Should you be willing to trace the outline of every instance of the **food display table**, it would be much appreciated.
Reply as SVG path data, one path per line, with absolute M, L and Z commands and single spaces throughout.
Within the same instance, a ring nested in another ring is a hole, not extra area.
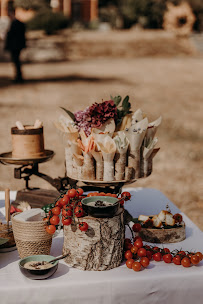
M 203 260 L 196 266 L 188 268 L 160 262 L 151 261 L 149 266 L 141 272 L 135 272 L 127 268 L 124 261 L 120 267 L 107 271 L 96 272 L 94 271 L 81 271 L 67 266 L 64 261 L 60 261 L 57 272 L 47 280 L 30 280 L 21 274 L 18 264 L 19 258 L 17 250 L 5 253 L 0 253 L 0 299 L 2 304 L 56 303 L 77 304 L 130 304 L 141 303 L 146 304 L 159 303 L 192 304 L 202 303 L 203 273 Z M 154 189 L 132 188 L 128 188 L 132 196 L 131 201 L 125 203 L 125 207 L 135 218 L 142 214 L 156 214 L 168 204 L 173 214 L 181 211 L 159 191 Z M 186 224 L 186 239 L 179 243 L 165 245 L 171 250 L 178 249 L 199 251 L 203 252 L 203 234 L 185 214 L 181 213 Z M 51 255 L 58 256 L 62 254 L 63 240 L 63 230 L 59 235 L 53 239 Z M 0 191 L 0 218 L 3 218 L 4 193 Z M 11 192 L 11 200 L 15 199 L 16 192 Z M 126 237 L 130 236 L 129 231 L 126 231 Z

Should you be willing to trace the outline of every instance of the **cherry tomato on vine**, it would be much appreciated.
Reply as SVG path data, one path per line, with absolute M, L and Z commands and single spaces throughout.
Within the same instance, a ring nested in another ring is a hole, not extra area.
M 132 246 L 131 249 L 130 249 L 133 254 L 136 254 L 138 251 L 138 247 L 134 246 Z
M 72 222 L 72 218 L 62 218 L 62 224 L 65 225 L 70 225 Z
M 162 255 L 169 253 L 170 253 L 170 250 L 167 248 L 163 248 L 161 251 Z
M 62 206 L 60 202 L 60 200 L 56 202 L 55 207 L 57 207 L 58 206 L 61 210 Z
M 58 225 L 60 221 L 59 216 L 57 215 L 53 215 L 50 219 L 50 223 L 53 225 Z
M 133 255 L 131 251 L 129 250 L 127 250 L 124 255 L 125 257 L 125 259 L 129 260 L 127 259 L 132 259 Z
M 200 262 L 203 258 L 203 254 L 201 252 L 198 252 L 194 254 L 196 255 L 200 258 Z
M 47 233 L 51 234 L 51 235 L 55 233 L 56 229 L 55 225 L 48 225 L 46 228 Z
M 77 195 L 77 191 L 75 189 L 71 189 L 67 191 L 69 192 L 67 193 L 69 197 L 69 198 L 73 198 Z
M 146 251 L 146 255 L 150 261 L 152 258 L 152 252 L 148 250 Z
M 142 266 L 140 262 L 134 262 L 132 265 L 132 269 L 135 271 L 140 271 Z
M 83 222 L 79 223 L 79 229 L 84 232 L 86 232 L 88 229 L 88 224 L 86 222 Z
M 156 246 L 152 248 L 154 252 L 160 252 L 160 248 Z
M 74 210 L 75 216 L 78 218 L 83 216 L 84 215 L 84 211 L 83 211 L 82 207 L 76 206 L 76 208 Z
M 142 248 L 143 246 L 143 244 L 142 239 L 138 239 L 134 242 L 134 246 L 139 247 L 137 248 Z
M 135 261 L 132 259 L 128 259 L 126 262 L 126 266 L 130 269 L 132 269 L 132 266 Z
M 147 253 L 145 248 L 139 248 L 137 254 L 139 257 L 146 257 L 146 255 Z
M 185 267 L 190 267 L 191 265 L 190 259 L 188 257 L 184 257 L 181 261 L 181 265 Z
M 139 236 L 135 236 L 134 238 L 134 242 L 137 240 L 141 240 L 142 242 L 142 238 Z
M 140 224 L 139 223 L 135 223 L 132 228 L 133 231 L 135 232 L 139 232 L 141 229 L 142 228 Z
M 172 256 L 169 252 L 168 254 L 163 255 L 163 261 L 166 263 L 171 263 L 172 261 Z
M 177 265 L 181 265 L 181 257 L 179 255 L 175 255 L 177 256 L 173 257 L 172 262 Z
M 186 254 L 185 251 L 180 251 L 177 253 L 183 257 L 187 255 Z
M 78 192 L 79 196 L 82 196 L 84 192 L 82 188 L 78 188 L 76 191 Z
M 197 265 L 200 261 L 200 258 L 196 255 L 192 255 L 192 258 L 191 256 L 190 260 L 193 265 Z
M 162 257 L 160 252 L 157 252 L 153 254 L 153 259 L 158 262 L 159 260 L 160 262 Z
M 66 209 L 68 210 L 64 209 L 62 211 L 62 215 L 66 217 L 72 217 L 73 213 L 71 209 Z
M 146 268 L 149 264 L 150 262 L 148 258 L 149 257 L 142 257 L 140 261 L 141 265 Z
M 131 194 L 128 192 L 123 192 L 121 195 L 122 198 L 123 196 L 124 200 L 130 200 L 131 198 Z
M 63 206 L 67 205 L 70 201 L 70 199 L 68 195 L 67 194 L 63 196 L 60 201 L 61 206 Z
M 53 208 L 52 207 L 51 212 L 55 215 L 59 215 L 61 211 L 61 209 L 57 206 Z

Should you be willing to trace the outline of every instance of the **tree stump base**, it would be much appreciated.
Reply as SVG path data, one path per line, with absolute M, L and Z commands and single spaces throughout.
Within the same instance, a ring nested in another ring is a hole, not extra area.
M 77 268 L 81 270 L 98 271 L 102 271 L 111 269 L 117 267 L 121 264 L 123 252 L 124 239 L 125 235 L 125 227 L 123 217 L 123 210 L 124 209 L 120 208 L 115 216 L 111 218 L 96 218 L 88 216 L 84 217 L 79 221 L 84 221 L 88 224 L 88 228 L 87 232 L 82 232 L 79 228 L 74 225 L 64 226 L 64 235 L 63 254 L 70 253 L 65 259 L 65 261 L 69 266 Z

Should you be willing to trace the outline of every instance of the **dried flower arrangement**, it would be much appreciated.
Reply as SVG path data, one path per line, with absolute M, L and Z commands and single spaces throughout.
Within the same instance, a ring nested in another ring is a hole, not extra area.
M 68 110 L 62 108 L 68 116 L 61 115 L 55 126 L 59 129 L 65 140 L 66 169 L 68 176 L 78 180 L 95 180 L 108 182 L 116 180 L 116 181 L 131 180 L 150 175 L 152 171 L 152 159 L 160 149 L 155 149 L 158 140 L 155 136 L 157 129 L 161 122 L 161 117 L 150 123 L 139 108 L 134 114 L 131 110 L 131 106 L 128 95 L 122 100 L 121 96 L 111 97 L 111 100 L 96 103 L 88 107 L 83 111 L 78 111 L 74 114 Z

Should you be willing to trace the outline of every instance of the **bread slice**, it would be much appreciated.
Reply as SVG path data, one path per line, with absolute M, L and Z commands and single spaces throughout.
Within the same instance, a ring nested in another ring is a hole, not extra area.
M 145 215 L 140 215 L 138 218 L 139 221 L 143 221 L 143 222 L 148 220 L 149 218 L 149 216 Z
M 159 218 L 158 215 L 154 215 L 152 219 L 153 223 L 154 226 L 158 228 L 160 228 L 162 226 L 162 222 Z
M 168 211 L 165 210 L 164 210 L 160 211 L 160 213 L 158 215 L 159 219 L 163 222 L 164 222 L 166 217 L 166 212 Z
M 167 213 L 166 215 L 165 222 L 166 225 L 173 226 L 175 225 L 175 219 L 174 219 L 172 214 L 171 213 Z

